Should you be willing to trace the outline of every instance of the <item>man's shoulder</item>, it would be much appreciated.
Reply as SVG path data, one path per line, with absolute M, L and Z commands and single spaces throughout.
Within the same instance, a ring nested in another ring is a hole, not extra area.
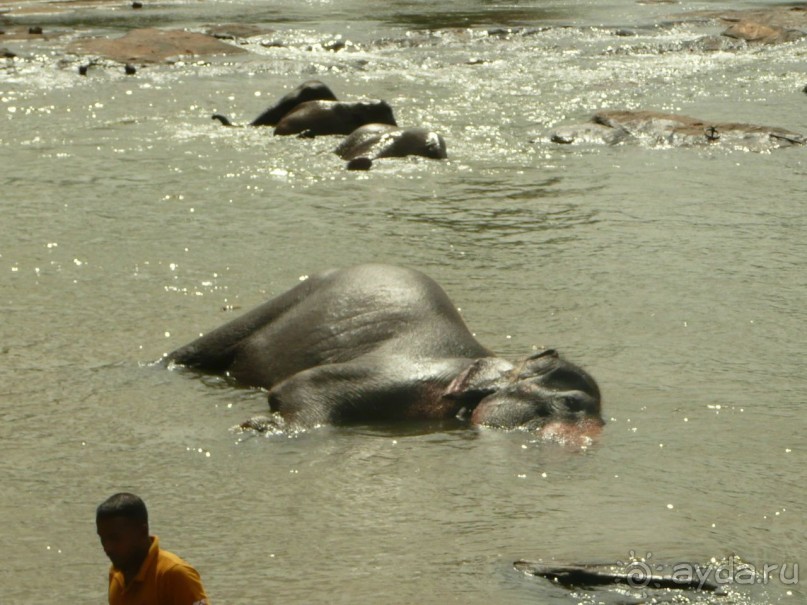
M 187 565 L 186 561 L 174 553 L 164 549 L 160 548 L 158 555 L 158 562 L 160 565 L 164 565 L 168 567 L 171 567 L 175 565 Z
M 177 573 L 184 573 L 188 570 L 194 573 L 196 573 L 195 569 L 186 561 L 172 552 L 160 549 L 157 564 L 158 573 L 168 574 Z
M 186 561 L 173 553 L 161 549 L 158 557 L 157 568 L 157 582 L 164 594 L 170 594 L 181 598 L 181 602 L 196 605 L 207 605 L 208 601 L 199 573 Z

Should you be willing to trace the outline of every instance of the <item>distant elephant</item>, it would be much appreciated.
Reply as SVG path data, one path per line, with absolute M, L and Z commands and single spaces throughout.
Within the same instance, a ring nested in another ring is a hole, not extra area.
M 563 359 L 555 350 L 545 350 L 512 362 L 496 356 L 472 336 L 451 300 L 437 283 L 417 270 L 388 265 L 370 264 L 319 273 L 275 298 L 169 354 L 165 360 L 203 372 L 227 375 L 243 385 L 269 389 L 269 405 L 288 428 L 308 428 L 320 425 L 402 421 L 420 419 L 469 419 L 472 424 L 510 429 L 524 428 L 561 441 L 575 442 L 597 434 L 604 423 L 600 414 L 600 391 L 594 379 L 582 369 Z
M 315 100 L 337 100 L 337 98 L 327 85 L 317 80 L 310 80 L 303 83 L 295 89 L 284 96 L 249 124 L 251 126 L 274 126 L 289 112 L 302 103 Z M 215 114 L 211 118 L 219 121 L 226 126 L 234 126 L 225 115 Z
M 447 155 L 445 141 L 441 135 L 424 128 L 410 128 L 404 129 L 391 125 L 374 123 L 362 126 L 354 131 L 335 149 L 335 153 L 348 162 L 347 169 L 352 170 L 366 170 L 371 167 L 373 160 L 380 158 L 399 157 L 414 155 L 435 159 L 445 159 Z
M 310 137 L 325 135 L 350 134 L 358 128 L 370 123 L 378 123 L 397 126 L 391 107 L 384 101 L 370 101 L 354 102 L 322 101 L 310 101 L 299 105 L 283 117 L 274 130 L 274 135 L 290 135 L 297 134 Z

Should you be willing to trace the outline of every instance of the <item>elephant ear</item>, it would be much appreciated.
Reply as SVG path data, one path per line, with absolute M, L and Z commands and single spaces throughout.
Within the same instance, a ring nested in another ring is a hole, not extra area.
M 462 399 L 472 397 L 481 398 L 496 391 L 509 381 L 508 375 L 513 369 L 512 364 L 502 359 L 492 357 L 476 359 L 453 379 L 444 392 L 445 397 L 453 399 Z
M 518 366 L 519 379 L 529 378 L 536 375 L 546 373 L 552 367 L 557 365 L 560 361 L 560 356 L 557 350 L 553 349 L 546 349 L 533 354 L 524 359 Z

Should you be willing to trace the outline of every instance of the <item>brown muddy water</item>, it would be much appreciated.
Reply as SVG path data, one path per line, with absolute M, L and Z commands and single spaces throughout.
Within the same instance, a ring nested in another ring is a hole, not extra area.
M 504 603 L 803 603 L 807 597 L 797 566 L 805 561 L 805 326 L 807 322 L 807 150 L 683 149 L 642 145 L 556 147 L 545 134 L 603 108 L 651 109 L 807 131 L 807 42 L 716 52 L 683 50 L 684 42 L 722 29 L 713 22 L 672 23 L 690 10 L 751 7 L 726 3 L 638 4 L 630 0 L 426 3 L 342 0 L 289 3 L 260 1 L 148 4 L 141 12 L 122 6 L 0 15 L 4 27 L 36 24 L 65 34 L 57 39 L 1 42 L 19 55 L 0 64 L 0 514 L 3 521 L 1 603 L 105 603 L 107 561 L 95 536 L 94 507 L 113 491 L 137 491 L 150 506 L 153 533 L 200 570 L 213 603 Z M 602 386 L 607 424 L 600 442 L 575 452 L 524 433 L 423 426 L 323 429 L 292 436 L 239 435 L 230 428 L 267 408 L 265 393 L 150 365 L 161 355 L 234 316 L 278 293 L 319 269 L 369 261 L 395 262 L 422 269 L 442 283 L 482 342 L 507 357 L 552 345 L 588 369 Z M 323 79 L 343 98 L 383 98 L 393 106 L 400 124 L 429 126 L 446 137 L 450 160 L 382 160 L 367 174 L 348 173 L 332 151 L 339 139 L 274 138 L 261 129 L 225 129 L 209 118 L 216 111 L 247 122 L 288 89 L 309 78 Z M 613 589 L 571 591 L 514 571 L 512 561 L 627 561 L 632 555 L 656 562 L 772 565 L 770 576 L 752 585 L 737 580 L 726 598 Z M 239 57 L 195 59 L 144 68 L 127 78 L 120 65 L 103 61 L 82 78 L 64 45 L 78 35 L 118 33 L 146 25 L 196 28 L 232 21 L 263 25 L 275 31 L 247 40 Z M 347 43 L 338 53 L 325 49 L 335 38 Z

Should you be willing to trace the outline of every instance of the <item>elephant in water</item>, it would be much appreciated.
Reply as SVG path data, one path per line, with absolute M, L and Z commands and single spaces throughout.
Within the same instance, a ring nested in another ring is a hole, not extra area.
M 341 102 L 337 101 L 310 101 L 301 104 L 285 115 L 276 126 L 274 130 L 274 135 L 290 135 L 297 134 L 304 137 L 312 137 L 324 135 L 350 134 L 358 128 L 368 123 L 380 123 L 396 126 L 396 122 L 391 107 L 384 101 Z
M 358 128 L 369 123 L 381 123 L 395 126 L 396 124 L 391 107 L 384 101 L 343 102 L 338 100 L 332 91 L 320 81 L 312 80 L 305 82 L 285 96 L 250 123 L 250 126 L 274 126 L 274 135 L 289 135 L 296 134 L 306 137 L 339 134 L 348 135 Z M 228 118 L 220 114 L 215 114 L 211 117 L 226 126 L 234 126 Z
M 373 160 L 380 158 L 399 157 L 414 155 L 435 159 L 445 159 L 447 154 L 445 141 L 441 135 L 425 128 L 411 128 L 403 129 L 392 125 L 372 123 L 362 126 L 354 131 L 335 149 L 335 153 L 348 162 L 347 169 L 352 170 L 366 170 L 371 167 Z
M 451 300 L 436 282 L 416 270 L 391 265 L 369 264 L 327 271 L 311 277 L 290 290 L 169 354 L 165 361 L 203 372 L 228 375 L 242 385 L 267 388 L 270 409 L 282 418 L 283 426 L 299 430 L 325 424 L 348 424 L 429 419 L 469 419 L 471 424 L 509 429 L 522 428 L 562 442 L 581 444 L 599 432 L 604 423 L 600 414 L 600 391 L 594 379 L 586 371 L 562 358 L 555 350 L 545 350 L 514 361 L 503 360 L 479 343 L 469 331 Z
M 337 101 L 337 98 L 328 86 L 317 80 L 310 80 L 303 83 L 295 89 L 284 96 L 251 122 L 249 126 L 275 126 L 287 114 L 299 105 L 308 101 L 321 100 Z M 215 114 L 211 118 L 219 121 L 226 126 L 234 126 L 225 115 Z

